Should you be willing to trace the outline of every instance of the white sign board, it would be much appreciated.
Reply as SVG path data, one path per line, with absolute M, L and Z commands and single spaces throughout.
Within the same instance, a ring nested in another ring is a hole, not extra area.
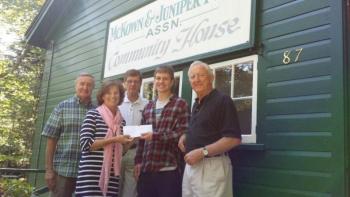
M 104 78 L 120 74 L 122 74 L 130 68 L 139 69 L 174 61 L 233 47 L 240 45 L 249 43 L 250 36 L 251 14 L 252 0 L 158 0 L 111 22 L 109 28 L 105 63 Z

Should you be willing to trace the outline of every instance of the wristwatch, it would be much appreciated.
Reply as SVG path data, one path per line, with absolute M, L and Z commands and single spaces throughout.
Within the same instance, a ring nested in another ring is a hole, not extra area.
M 205 158 L 206 157 L 207 157 L 209 153 L 206 147 L 204 146 L 202 150 L 202 152 Z

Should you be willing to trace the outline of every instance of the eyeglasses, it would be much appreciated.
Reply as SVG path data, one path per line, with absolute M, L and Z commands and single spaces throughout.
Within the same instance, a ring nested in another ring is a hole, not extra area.
M 139 80 L 127 80 L 126 83 L 129 84 L 133 84 L 131 83 L 138 84 L 141 82 Z

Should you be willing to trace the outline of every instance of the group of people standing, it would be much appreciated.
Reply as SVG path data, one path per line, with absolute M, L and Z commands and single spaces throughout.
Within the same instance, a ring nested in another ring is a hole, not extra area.
M 157 94 L 156 100 L 148 101 L 144 100 L 139 94 L 142 81 L 141 72 L 132 69 L 126 72 L 124 78 L 124 84 L 117 80 L 108 80 L 103 83 L 97 94 L 97 108 L 91 102 L 91 95 L 95 84 L 93 75 L 87 74 L 82 74 L 77 77 L 75 85 L 76 95 L 62 102 L 54 109 L 45 126 L 42 135 L 47 137 L 45 168 L 46 168 L 45 179 L 52 196 L 98 196 L 149 197 L 222 197 L 233 196 L 232 185 L 232 166 L 227 152 L 241 143 L 241 134 L 236 110 L 231 98 L 212 87 L 214 76 L 209 66 L 205 62 L 196 61 L 191 64 L 188 73 L 190 84 L 197 97 L 190 113 L 189 106 L 185 100 L 174 95 L 172 89 L 174 82 L 174 70 L 168 66 L 158 66 L 154 73 L 154 84 Z M 123 127 L 130 125 L 152 125 L 152 131 L 144 133 L 139 137 L 135 138 L 123 134 Z

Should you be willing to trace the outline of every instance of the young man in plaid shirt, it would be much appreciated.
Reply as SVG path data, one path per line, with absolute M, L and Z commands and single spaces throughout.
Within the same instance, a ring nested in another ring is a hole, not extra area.
M 142 124 L 152 124 L 153 132 L 146 133 L 142 135 L 138 145 L 135 160 L 135 176 L 138 180 L 137 191 L 139 197 L 177 197 L 181 196 L 182 163 L 183 155 L 177 145 L 180 136 L 187 130 L 189 118 L 189 111 L 186 101 L 172 94 L 172 88 L 174 84 L 174 72 L 171 67 L 162 66 L 155 69 L 154 80 L 155 86 L 158 96 L 154 101 L 150 101 L 146 106 L 143 113 Z

